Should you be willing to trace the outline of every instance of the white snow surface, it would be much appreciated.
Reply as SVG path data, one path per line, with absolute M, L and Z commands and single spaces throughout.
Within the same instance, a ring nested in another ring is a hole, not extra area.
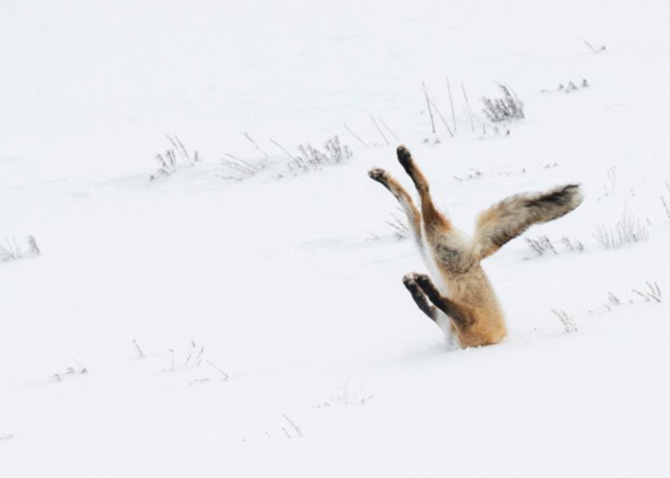
M 670 259 L 670 211 L 670 136 L 668 132 L 670 69 L 669 6 L 664 1 L 611 2 L 598 0 L 358 1 L 189 1 L 119 0 L 115 2 L 3 0 L 0 11 L 0 246 L 33 235 L 42 254 L 0 263 L 0 477 L 344 476 L 427 477 L 667 477 L 670 421 Z M 370 166 L 384 167 L 414 191 L 395 158 L 396 138 L 380 136 L 370 117 L 380 118 L 411 151 L 431 183 L 433 196 L 461 230 L 471 232 L 477 212 L 508 195 L 580 182 L 586 195 L 583 205 L 562 219 L 532 228 L 483 263 L 507 316 L 509 336 L 499 345 L 459 350 L 416 307 L 400 281 L 405 273 L 426 270 L 411 240 L 397 240 L 387 222 L 400 213 L 393 197 L 366 176 Z M 348 162 L 297 175 L 288 172 L 288 157 L 271 139 L 296 156 L 298 144 L 321 145 L 334 134 L 354 152 Z M 484 121 L 479 97 L 500 95 L 496 82 L 510 85 L 525 104 L 525 118 L 496 126 Z M 154 182 L 155 156 L 171 147 L 167 135 L 177 135 L 191 153 L 197 149 L 203 161 Z M 598 223 L 610 229 L 626 213 L 648 231 L 648 239 L 608 250 L 594 237 Z M 266 167 L 243 182 L 221 179 L 232 173 L 219 163 L 228 153 Z M 453 129 L 446 78 L 451 86 L 457 130 L 452 139 L 439 116 L 432 134 L 422 84 Z M 547 236 L 557 251 L 538 256 L 525 240 Z M 554 311 L 567 313 L 579 330 L 568 334 Z M 585 251 L 568 251 L 562 236 L 583 243 Z M 659 302 L 646 296 L 652 285 L 666 295 Z M 580 88 L 567 94 L 555 89 L 572 81 Z M 244 137 L 247 132 L 269 159 Z

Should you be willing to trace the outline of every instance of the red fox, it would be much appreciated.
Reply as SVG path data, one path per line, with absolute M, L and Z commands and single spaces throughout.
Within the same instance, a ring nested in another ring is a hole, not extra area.
M 369 170 L 369 177 L 385 186 L 396 198 L 407 215 L 410 229 L 425 261 L 432 271 L 437 287 L 428 275 L 415 273 L 406 274 L 402 280 L 419 309 L 441 327 L 444 323 L 444 315 L 449 318 L 448 324 L 462 347 L 469 347 L 496 344 L 507 335 L 503 312 L 480 262 L 533 225 L 554 220 L 570 212 L 580 205 L 583 199 L 579 185 L 571 184 L 560 186 L 543 193 L 519 194 L 506 198 L 479 214 L 474 237 L 470 239 L 452 225 L 449 219 L 436 209 L 431 198 L 428 183 L 406 147 L 400 145 L 397 149 L 398 160 L 415 185 L 420 197 L 420 208 L 416 207 L 410 196 L 400 183 L 383 169 L 376 168 Z

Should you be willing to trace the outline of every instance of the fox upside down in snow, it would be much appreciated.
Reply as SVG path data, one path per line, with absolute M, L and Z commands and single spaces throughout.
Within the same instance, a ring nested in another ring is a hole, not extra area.
M 369 170 L 369 176 L 387 188 L 398 200 L 407 216 L 410 229 L 427 264 L 434 265 L 434 278 L 438 286 L 425 274 L 406 274 L 403 281 L 420 310 L 439 325 L 445 314 L 449 319 L 450 327 L 463 348 L 497 343 L 507 335 L 503 312 L 480 262 L 497 251 L 507 242 L 521 234 L 531 225 L 550 221 L 565 215 L 581 204 L 583 198 L 578 185 L 572 184 L 560 186 L 543 193 L 513 195 L 504 199 L 481 213 L 477 220 L 474 237 L 470 239 L 453 226 L 449 219 L 436 209 L 431 198 L 428 182 L 415 163 L 408 149 L 400 145 L 397 150 L 398 160 L 412 180 L 419 194 L 420 208 L 416 207 L 410 196 L 397 180 L 382 169 L 377 168 Z

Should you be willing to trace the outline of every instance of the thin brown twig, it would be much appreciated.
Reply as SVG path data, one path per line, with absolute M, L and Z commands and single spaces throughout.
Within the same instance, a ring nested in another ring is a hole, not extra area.
M 362 144 L 367 148 L 369 149 L 369 148 L 368 144 L 364 141 L 355 133 L 351 130 L 345 122 L 344 125 L 344 126 L 347 131 L 353 136 Z
M 422 82 L 423 89 L 431 122 L 432 132 L 434 135 L 436 132 L 434 118 L 431 106 L 431 101 L 428 95 L 426 87 L 425 82 Z
M 449 77 L 446 78 L 448 79 L 446 79 L 451 111 L 452 115 L 452 121 L 455 134 L 457 131 L 457 126 L 455 112 L 454 105 L 450 83 Z
M 398 143 L 401 143 L 400 139 L 398 138 L 388 126 L 379 116 L 378 118 L 378 120 L 384 127 L 394 138 Z
M 371 117 L 371 119 L 376 128 L 383 139 L 387 145 L 391 145 L 390 144 L 388 140 L 379 126 L 377 122 L 374 117 Z
M 429 100 L 429 101 L 432 105 L 438 115 L 443 122 L 447 130 L 453 139 L 454 135 L 446 120 L 438 108 L 433 100 Z

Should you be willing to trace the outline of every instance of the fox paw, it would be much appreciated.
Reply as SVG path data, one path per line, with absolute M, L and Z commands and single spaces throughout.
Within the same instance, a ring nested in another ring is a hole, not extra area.
M 442 296 L 434 284 L 429 276 L 424 274 L 415 274 L 414 280 L 417 285 L 429 298 L 435 305 L 438 305 L 438 302 L 442 300 Z
M 429 276 L 425 274 L 421 274 L 415 273 L 417 274 L 413 274 L 413 279 L 417 284 L 423 288 L 430 287 L 432 288 L 433 286 L 432 282 Z
M 386 176 L 386 171 L 380 168 L 373 168 L 368 171 L 368 173 L 369 177 L 374 180 L 380 182 L 385 182 Z
M 403 284 L 409 289 L 415 289 L 417 288 L 417 284 L 416 279 L 418 275 L 419 274 L 413 273 L 408 273 L 403 276 Z
M 405 170 L 407 171 L 411 168 L 412 164 L 412 157 L 410 152 L 404 145 L 400 145 L 397 149 L 397 154 L 398 160 Z

